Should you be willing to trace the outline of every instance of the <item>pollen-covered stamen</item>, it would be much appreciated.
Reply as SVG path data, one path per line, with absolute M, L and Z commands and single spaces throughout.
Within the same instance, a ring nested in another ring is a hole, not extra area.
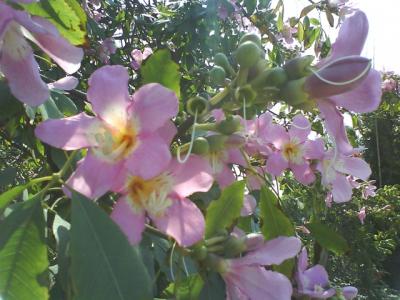
M 296 164 L 299 164 L 303 163 L 303 145 L 299 144 L 297 141 L 291 140 L 283 145 L 282 154 L 285 159 L 286 160 Z
M 150 215 L 155 216 L 162 216 L 168 207 L 172 204 L 172 200 L 169 198 L 172 188 L 172 182 L 171 177 L 168 173 L 164 173 L 149 180 L 144 180 L 143 178 L 136 176 L 129 179 L 127 186 L 127 196 L 131 201 L 133 209 L 142 210 L 146 210 Z

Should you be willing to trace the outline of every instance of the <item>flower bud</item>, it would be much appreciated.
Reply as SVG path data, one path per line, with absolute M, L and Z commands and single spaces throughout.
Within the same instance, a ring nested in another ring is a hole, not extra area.
M 225 54 L 221 53 L 217 53 L 214 58 L 214 61 L 215 65 L 222 67 L 227 73 L 233 74 L 235 73 L 230 64 L 228 59 Z
M 233 236 L 230 236 L 228 240 L 225 243 L 224 248 L 225 248 L 224 252 L 224 256 L 228 258 L 231 258 L 239 256 L 239 254 L 245 251 L 246 250 L 245 237 L 241 238 L 237 238 Z
M 260 233 L 251 233 L 246 235 L 245 245 L 246 247 L 246 251 L 252 251 L 257 249 L 263 245 L 264 245 L 265 241 L 265 240 L 264 236 Z
M 262 88 L 267 86 L 272 87 L 280 87 L 286 83 L 288 79 L 288 77 L 284 69 L 279 67 L 278 67 L 270 69 L 266 69 L 262 72 L 254 79 L 250 82 L 251 86 L 257 89 Z
M 206 246 L 202 245 L 197 245 L 193 248 L 192 257 L 195 259 L 200 261 L 206 259 L 208 253 L 207 248 Z
M 205 99 L 205 98 L 198 96 L 191 98 L 187 101 L 187 109 L 188 113 L 194 116 L 196 114 L 196 110 L 198 116 L 201 116 L 207 113 L 209 108 L 209 105 L 208 100 Z
M 242 44 L 248 41 L 250 41 L 254 43 L 261 48 L 262 48 L 261 40 L 259 36 L 253 33 L 247 33 L 241 37 L 239 43 L 240 44 Z
M 210 152 L 214 152 L 221 151 L 225 146 L 226 140 L 227 142 L 228 137 L 223 135 L 217 134 L 215 135 L 211 135 L 206 137 L 207 140 L 209 145 L 209 150 Z
M 366 58 L 358 56 L 350 56 L 336 60 L 307 77 L 304 88 L 307 93 L 313 98 L 322 98 L 344 93 L 353 89 L 361 83 L 367 76 L 371 67 L 371 61 Z
M 220 133 L 224 134 L 225 135 L 230 135 L 239 130 L 241 125 L 239 117 L 235 116 L 228 116 L 227 118 L 216 125 L 216 130 Z
M 225 69 L 220 66 L 215 65 L 210 71 L 209 75 L 210 83 L 217 85 L 223 85 L 225 82 L 226 74 Z
M 309 96 L 304 90 L 304 86 L 306 79 L 307 78 L 300 78 L 302 79 L 293 80 L 289 81 L 281 90 L 280 92 L 280 96 L 284 102 L 285 102 L 295 107 L 299 107 L 303 105 L 308 103 L 312 103 L 312 101 Z
M 251 41 L 247 41 L 241 44 L 240 44 L 238 48 L 235 52 L 235 57 L 237 62 L 241 67 L 245 68 L 249 68 L 255 65 L 261 58 L 260 56 L 262 51 L 258 45 Z
M 195 139 L 193 143 L 192 153 L 200 155 L 205 155 L 209 153 L 209 148 L 210 150 L 209 144 L 206 138 L 202 137 L 199 137 Z
M 253 89 L 251 85 L 248 84 L 237 88 L 236 89 L 234 95 L 236 100 L 240 102 L 241 102 L 245 99 L 248 104 L 249 104 L 256 98 L 257 94 Z
M 286 72 L 286 73 L 291 80 L 295 79 L 299 79 L 306 76 L 310 75 L 310 71 L 306 69 L 310 66 L 314 59 L 314 56 L 310 55 L 306 55 L 308 56 L 299 57 L 289 60 L 283 67 L 283 68 Z

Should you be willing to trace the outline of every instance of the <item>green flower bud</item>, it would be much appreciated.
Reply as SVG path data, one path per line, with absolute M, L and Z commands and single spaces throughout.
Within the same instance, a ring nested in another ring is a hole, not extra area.
M 254 42 L 250 41 L 247 41 L 241 44 L 240 44 L 238 48 L 235 52 L 235 56 L 236 60 L 241 67 L 245 68 L 249 68 L 253 66 L 261 59 L 260 54 L 261 56 L 261 49 Z
M 193 249 L 192 255 L 191 256 L 195 259 L 201 261 L 205 259 L 206 259 L 208 253 L 207 248 L 206 246 L 202 245 L 196 245 Z
M 212 69 L 211 69 L 209 74 L 210 82 L 211 83 L 217 85 L 223 85 L 225 82 L 226 74 L 225 69 L 220 66 L 215 65 Z
M 198 96 L 191 98 L 187 101 L 187 109 L 188 113 L 194 116 L 196 114 L 196 110 L 198 116 L 201 116 L 207 113 L 209 109 L 209 105 L 208 100 L 205 99 L 205 98 Z
M 241 37 L 239 43 L 239 44 L 243 44 L 245 42 L 250 41 L 254 43 L 261 48 L 262 48 L 261 40 L 259 36 L 253 33 L 247 33 Z
M 251 85 L 248 84 L 241 87 L 236 88 L 235 93 L 234 95 L 236 100 L 242 103 L 245 98 L 247 105 L 248 107 L 256 97 L 257 95 L 257 94 L 254 90 Z
M 231 236 L 225 243 L 224 248 L 225 246 L 224 256 L 228 258 L 233 258 L 239 256 L 239 254 L 245 251 L 246 251 L 246 245 L 244 239 L 238 238 Z
M 224 135 L 220 135 L 219 134 L 215 135 L 211 135 L 206 137 L 207 140 L 209 145 L 209 151 L 211 152 L 215 152 L 220 151 L 223 149 L 224 149 L 226 141 L 227 141 L 228 137 Z
M 310 75 L 311 72 L 306 69 L 310 66 L 314 59 L 314 56 L 310 55 L 306 55 L 308 56 L 299 57 L 289 60 L 283 67 L 286 72 L 290 80 L 298 79 Z
M 294 107 L 299 107 L 303 108 L 308 107 L 312 102 L 312 101 L 309 96 L 304 90 L 304 86 L 306 78 L 305 77 L 303 78 L 289 81 L 280 91 L 280 95 L 283 101 L 289 104 Z
M 207 140 L 203 137 L 199 137 L 195 139 L 193 143 L 192 153 L 194 153 L 200 155 L 205 155 L 209 153 L 209 144 Z
M 258 89 L 268 86 L 269 87 L 276 87 L 278 88 L 282 86 L 287 82 L 288 78 L 286 73 L 283 68 L 278 67 L 270 69 L 266 69 L 263 71 L 255 78 L 250 82 L 250 85 L 255 88 Z
M 230 116 L 216 125 L 216 130 L 221 133 L 225 135 L 230 135 L 239 130 L 241 125 L 239 117 L 235 116 Z
M 230 64 L 228 59 L 225 54 L 221 53 L 217 53 L 214 58 L 214 62 L 216 66 L 220 66 L 221 67 L 228 73 L 232 75 L 236 73 L 235 72 Z

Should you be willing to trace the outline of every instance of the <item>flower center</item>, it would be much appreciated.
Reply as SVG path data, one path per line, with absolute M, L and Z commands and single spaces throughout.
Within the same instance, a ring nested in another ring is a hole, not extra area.
M 155 216 L 162 216 L 167 208 L 173 203 L 169 197 L 172 187 L 172 181 L 170 176 L 166 173 L 165 173 L 158 176 L 148 180 L 144 180 L 143 178 L 136 176 L 130 178 L 127 184 L 127 190 L 128 198 L 130 199 L 134 209 L 138 211 L 146 210 L 150 215 Z
M 282 152 L 283 156 L 286 160 L 296 164 L 300 164 L 303 163 L 303 149 L 302 145 L 299 144 L 292 141 L 290 141 L 283 146 Z

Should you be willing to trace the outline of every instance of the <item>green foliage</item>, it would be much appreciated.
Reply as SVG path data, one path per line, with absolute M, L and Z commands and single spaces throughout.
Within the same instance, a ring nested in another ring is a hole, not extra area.
M 310 231 L 312 235 L 320 245 L 324 248 L 333 252 L 337 255 L 343 254 L 350 249 L 349 248 L 346 240 L 339 234 L 331 228 L 325 224 L 319 222 L 307 223 L 306 226 Z
M 71 258 L 71 275 L 76 291 L 75 299 L 152 299 L 150 285 L 150 280 L 137 248 L 132 248 L 128 241 L 118 227 L 99 207 L 89 200 L 79 195 L 74 193 L 72 199 Z M 92 273 L 95 272 L 96 276 Z
M 166 87 L 174 91 L 179 99 L 180 93 L 180 78 L 179 67 L 175 62 L 171 60 L 171 56 L 169 50 L 163 49 L 159 50 L 152 55 L 150 57 L 141 68 L 141 72 L 143 79 L 143 84 L 156 82 L 161 84 Z
M 48 299 L 47 276 L 48 270 L 47 249 L 45 239 L 45 223 L 40 200 L 38 199 L 20 204 L 14 208 L 13 212 L 0 224 L 0 295 L 2 299 L 13 300 L 23 300 L 36 299 L 41 300 Z

